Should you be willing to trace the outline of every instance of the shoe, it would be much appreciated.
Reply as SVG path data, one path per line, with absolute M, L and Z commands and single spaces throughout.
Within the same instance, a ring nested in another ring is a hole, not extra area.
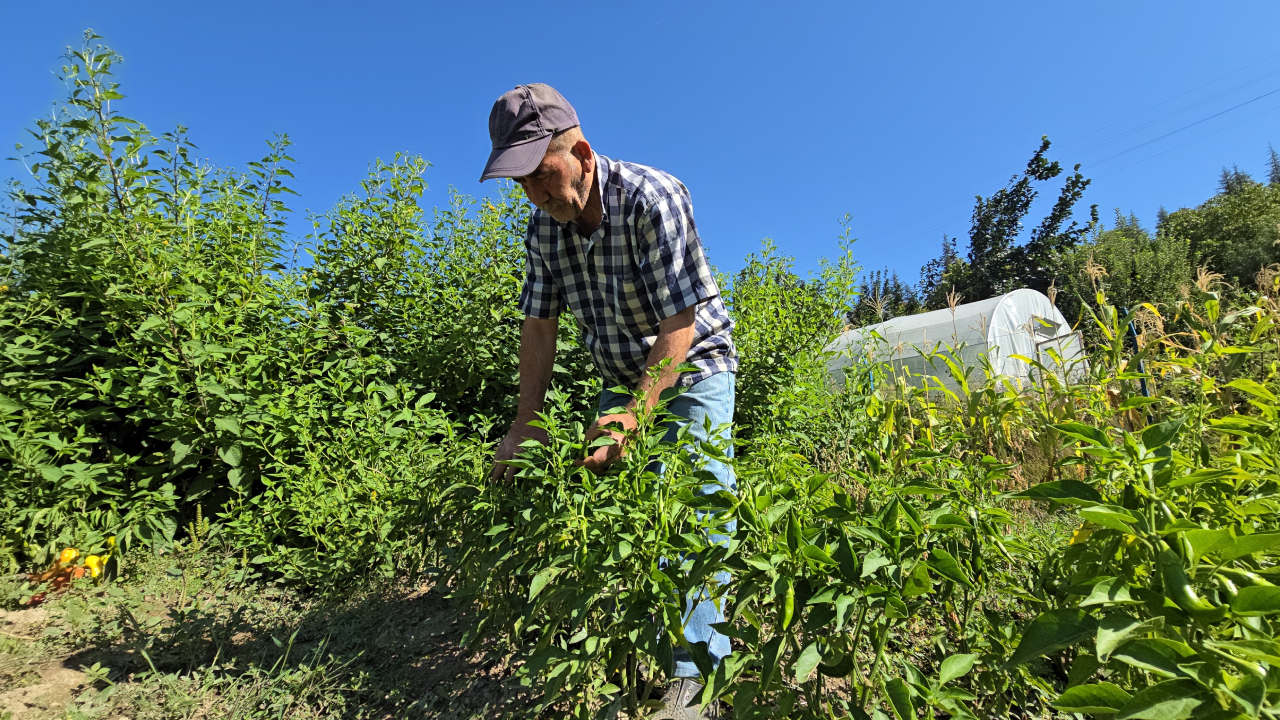
M 697 707 L 687 707 L 690 702 L 702 692 L 703 686 L 694 680 L 686 678 L 677 678 L 669 684 L 662 699 L 664 707 L 655 714 L 650 716 L 651 720 L 715 720 L 720 717 L 713 702 L 710 706 L 701 710 Z

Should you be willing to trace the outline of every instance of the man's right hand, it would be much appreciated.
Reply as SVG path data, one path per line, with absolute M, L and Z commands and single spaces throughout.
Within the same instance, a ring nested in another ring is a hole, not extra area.
M 510 484 L 520 469 L 504 463 L 515 457 L 521 450 L 520 445 L 530 438 L 544 444 L 548 441 L 547 433 L 541 428 L 532 426 L 524 422 L 517 420 L 511 427 L 508 433 L 500 443 L 495 453 L 491 478 L 492 482 L 505 485 Z

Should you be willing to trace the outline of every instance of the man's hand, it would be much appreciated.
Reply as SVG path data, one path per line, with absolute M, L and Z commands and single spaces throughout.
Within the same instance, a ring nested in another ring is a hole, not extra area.
M 532 426 L 524 422 L 517 420 L 511 427 L 508 433 L 500 443 L 495 453 L 491 478 L 492 482 L 505 485 L 510 484 L 520 469 L 506 464 L 505 461 L 513 459 L 521 450 L 520 445 L 527 440 L 532 439 L 544 444 L 548 441 L 547 433 L 541 428 Z
M 595 448 L 586 459 L 575 461 L 576 465 L 585 467 L 597 476 L 603 474 L 609 465 L 620 458 L 625 452 L 625 445 L 628 433 L 636 428 L 637 422 L 634 416 L 628 412 L 600 417 L 588 430 L 584 438 L 588 446 L 598 438 L 604 436 L 612 437 L 614 444 Z

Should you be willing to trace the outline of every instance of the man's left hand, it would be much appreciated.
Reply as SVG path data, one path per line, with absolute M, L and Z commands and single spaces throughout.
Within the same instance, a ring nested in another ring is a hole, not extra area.
M 584 466 L 597 476 L 603 474 L 607 468 L 624 454 L 628 433 L 636 428 L 637 422 L 631 413 L 622 413 L 600 417 L 586 432 L 585 439 L 588 446 L 601 436 L 608 436 L 614 440 L 613 444 L 594 448 L 586 459 L 575 461 L 575 465 Z

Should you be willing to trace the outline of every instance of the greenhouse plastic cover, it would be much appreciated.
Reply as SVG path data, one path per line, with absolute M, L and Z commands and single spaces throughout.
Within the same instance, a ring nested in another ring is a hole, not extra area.
M 913 375 L 934 375 L 950 388 L 958 387 L 945 362 L 939 358 L 931 362 L 921 354 L 943 352 L 963 367 L 971 368 L 968 379 L 973 383 L 984 376 L 979 357 L 985 353 L 995 373 L 1017 379 L 1032 378 L 1033 367 L 1015 355 L 1037 359 L 1060 376 L 1077 373 L 1083 368 L 1083 350 L 1079 334 L 1073 332 L 1062 314 L 1044 294 L 1028 289 L 1020 289 L 990 299 L 926 313 L 899 317 L 879 324 L 848 330 L 825 349 L 834 355 L 828 360 L 828 371 L 834 381 L 842 384 L 845 368 L 867 362 L 891 362 L 893 367 L 908 370 Z M 1063 360 L 1053 359 L 1054 352 Z

